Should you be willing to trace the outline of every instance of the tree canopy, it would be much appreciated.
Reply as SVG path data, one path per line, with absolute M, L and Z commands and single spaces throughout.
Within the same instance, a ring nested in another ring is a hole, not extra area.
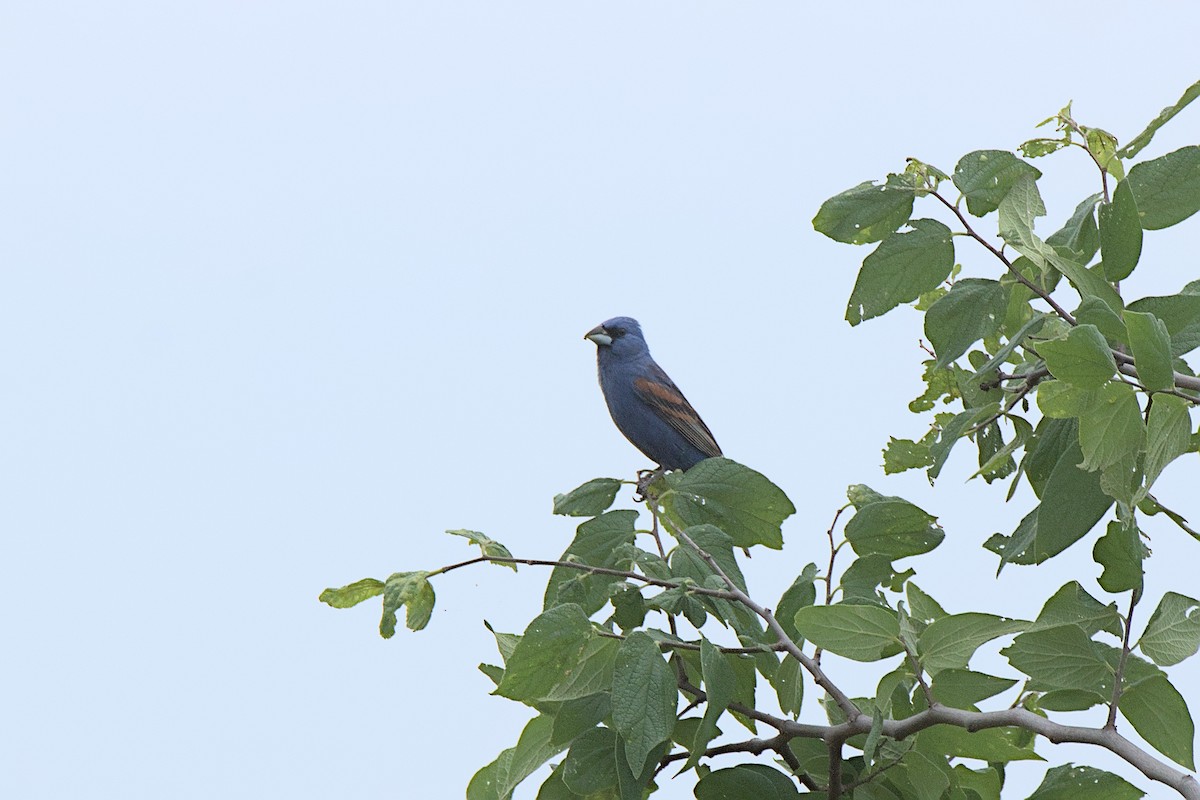
M 997 608 L 947 612 L 971 605 L 973 597 L 933 598 L 914 581 L 914 565 L 947 536 L 934 514 L 906 500 L 853 484 L 844 503 L 827 499 L 833 516 L 824 560 L 806 565 L 780 598 L 762 598 L 746 584 L 739 552 L 779 550 L 794 504 L 768 477 L 727 458 L 715 458 L 648 483 L 600 477 L 554 498 L 554 513 L 582 519 L 574 539 L 558 557 L 520 558 L 483 532 L 452 529 L 481 552 L 466 562 L 359 581 L 321 593 L 321 601 L 342 609 L 381 596 L 381 636 L 394 636 L 400 611 L 414 632 L 430 623 L 437 575 L 486 563 L 549 569 L 542 610 L 520 634 L 494 632 L 500 663 L 480 665 L 500 696 L 528 705 L 534 715 L 512 746 L 476 773 L 466 789 L 469 800 L 502 800 L 545 763 L 554 766 L 536 794 L 539 800 L 638 800 L 675 773 L 692 772 L 699 800 L 797 797 L 998 800 L 1008 762 L 1045 759 L 1038 741 L 1077 742 L 1108 751 L 1131 766 L 1130 779 L 1089 765 L 1051 765 L 1030 800 L 1143 797 L 1151 780 L 1198 799 L 1191 707 L 1167 671 L 1200 650 L 1200 601 L 1170 586 L 1153 609 L 1141 609 L 1149 551 L 1144 518 L 1161 515 L 1194 540 L 1200 535 L 1154 487 L 1166 469 L 1196 470 L 1200 381 L 1186 359 L 1200 344 L 1200 280 L 1186 281 L 1176 294 L 1128 299 L 1120 287 L 1135 271 L 1167 268 L 1141 260 L 1144 235 L 1182 222 L 1200 210 L 1200 144 L 1139 161 L 1157 131 L 1200 94 L 1198 82 L 1124 145 L 1105 130 L 1077 122 L 1069 105 L 1042 123 L 1048 131 L 1014 149 L 969 151 L 949 172 L 914 158 L 881 180 L 863 182 L 825 201 L 812 222 L 817 231 L 839 242 L 873 247 L 863 259 L 844 316 L 852 327 L 906 305 L 923 314 L 925 391 L 908 406 L 929 425 L 920 439 L 891 438 L 884 451 L 885 473 L 921 470 L 934 482 L 956 445 L 977 451 L 977 478 L 996 486 L 999 504 L 1025 482 L 1036 500 L 1013 531 L 988 538 L 973 569 L 984 579 L 996 569 L 1035 569 L 1072 547 L 1088 547 L 1102 571 L 1097 581 L 1081 576 L 1049 592 L 1035 619 L 1018 619 Z M 1089 158 L 1096 175 L 1071 215 L 1048 235 L 1039 181 L 1059 158 Z M 850 697 L 825 652 L 877 666 L 874 696 Z M 1006 675 L 972 670 L 972 658 L 986 648 L 1008 660 Z M 1063 723 L 1061 713 L 1091 711 L 1088 725 Z

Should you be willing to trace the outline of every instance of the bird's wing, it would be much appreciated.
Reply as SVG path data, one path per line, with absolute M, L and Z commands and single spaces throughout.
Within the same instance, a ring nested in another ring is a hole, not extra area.
M 649 377 L 640 377 L 634 380 L 635 394 L 689 442 L 708 457 L 721 456 L 722 452 L 711 432 L 691 405 L 663 370 L 655 364 Z

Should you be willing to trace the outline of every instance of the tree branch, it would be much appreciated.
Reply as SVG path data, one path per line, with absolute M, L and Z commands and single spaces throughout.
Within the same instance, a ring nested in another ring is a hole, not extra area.
M 1118 365 L 1118 370 L 1124 374 L 1133 377 L 1139 377 L 1132 357 L 1119 351 L 1113 350 L 1113 355 Z M 1173 380 L 1176 387 L 1193 391 L 1200 391 L 1200 378 L 1186 375 L 1178 372 L 1173 372 Z M 1171 390 L 1165 393 L 1173 394 L 1196 404 L 1200 404 L 1200 398 L 1175 390 Z
M 939 193 L 935 191 L 930 193 L 955 215 L 963 226 L 967 234 L 978 242 L 1002 262 L 1018 282 L 1022 283 L 1044 301 L 1063 319 L 1073 326 L 1077 324 L 1075 318 L 1054 300 L 1049 293 L 1025 277 L 1000 250 L 975 231 L 957 205 L 951 203 Z
M 828 742 L 829 780 L 827 794 L 828 800 L 840 800 L 842 789 L 842 750 L 844 742 L 840 739 Z
M 815 683 L 828 693 L 851 721 L 862 716 L 862 712 L 846 694 L 828 678 L 819 665 L 803 651 L 790 637 L 770 611 L 753 600 L 729 577 L 712 556 L 697 545 L 693 539 L 671 522 L 668 518 L 664 517 L 661 522 L 674 535 L 694 550 L 726 584 L 737 601 L 748 608 L 765 621 L 786 651 L 800 662 L 813 678 Z M 651 512 L 657 517 L 657 511 L 651 502 Z

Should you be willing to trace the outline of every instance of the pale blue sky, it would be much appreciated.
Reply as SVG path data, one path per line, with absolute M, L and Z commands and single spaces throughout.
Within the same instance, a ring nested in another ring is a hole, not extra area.
M 10 3 L 1 26 L 0 358 L 7 381 L 1 397 L 6 660 L 0 794 L 13 797 L 460 797 L 471 774 L 514 741 L 528 710 L 495 697 L 476 664 L 498 658 L 482 620 L 516 631 L 537 612 L 546 574 L 478 568 L 438 579 L 438 607 L 427 631 L 379 640 L 376 604 L 339 612 L 316 603 L 322 587 L 460 560 L 471 552 L 444 528 L 483 529 L 522 556 L 557 556 L 573 533 L 570 521 L 549 516 L 550 497 L 597 475 L 629 476 L 646 463 L 612 428 L 595 382 L 594 349 L 581 334 L 617 313 L 639 317 L 654 353 L 697 406 L 729 455 L 770 475 L 801 509 L 785 529 L 787 549 L 746 566 L 753 587 L 770 603 L 807 561 L 823 559 L 823 532 L 851 482 L 906 496 L 940 517 L 949 537 L 916 580 L 951 609 L 1030 614 L 1065 580 L 1097 574 L 1086 546 L 1064 555 L 1057 573 L 1008 569 L 999 581 L 979 543 L 1024 515 L 1029 496 L 998 508 L 1000 491 L 963 483 L 971 463 L 960 453 L 935 491 L 917 474 L 885 479 L 878 464 L 887 435 L 919 436 L 925 423 L 903 409 L 919 387 L 919 317 L 905 311 L 851 330 L 841 319 L 862 251 L 832 243 L 810 229 L 822 199 L 917 156 L 948 171 L 967 150 L 1015 146 L 1072 97 L 1078 118 L 1128 139 L 1197 77 L 1197 9 L 1177 3 L 1153 14 L 1120 4 L 854 4 L 816 8 L 794 3 L 231 3 Z M 1196 220 L 1149 238 L 1129 296 L 1173 291 L 1196 276 Z M 1154 524 L 1150 595 L 1193 585 L 1198 545 Z M 1060 156 L 1044 191 L 1055 223 L 1093 188 L 1087 163 Z M 1199 521 L 1195 457 L 1167 477 L 1181 511 Z M 1200 141 L 1200 111 L 1190 108 L 1145 155 Z M 1171 674 L 1190 701 L 1200 704 L 1200 672 L 1186 664 Z M 1087 751 L 1043 745 L 1051 764 L 1088 758 Z M 845 670 L 847 688 L 864 692 L 878 670 Z M 958 248 L 969 272 L 993 269 L 974 249 Z M 1019 767 L 1013 780 L 1035 786 L 1039 769 Z M 691 797 L 682 779 L 658 796 Z

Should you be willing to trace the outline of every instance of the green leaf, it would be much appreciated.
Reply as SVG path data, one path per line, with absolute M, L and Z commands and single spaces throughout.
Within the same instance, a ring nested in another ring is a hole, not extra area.
M 914 583 L 910 582 L 906 587 L 906 595 L 909 604 L 911 617 L 923 625 L 927 625 L 936 620 L 947 616 L 946 612 L 937 601 L 923 591 Z
M 932 465 L 933 460 L 928 443 L 890 437 L 887 445 L 883 453 L 885 474 L 894 474 L 913 469 L 924 468 Z
M 800 608 L 813 605 L 816 597 L 815 581 L 817 574 L 817 566 L 813 563 L 809 563 L 797 577 L 792 584 L 783 594 L 775 607 L 775 616 L 789 637 L 799 644 L 802 639 L 794 624 L 794 615 Z
M 1142 247 L 1142 230 L 1136 201 L 1127 179 L 1117 183 L 1111 203 L 1102 203 L 1098 211 L 1101 252 L 1105 277 L 1110 281 L 1120 281 L 1129 277 L 1139 260 Z
M 536 800 L 576 800 L 576 795 L 562 782 L 563 764 L 559 763 L 552 771 L 549 777 L 539 787 Z M 604 798 L 602 794 L 597 800 Z
M 497 648 L 506 664 L 520 640 L 521 636 L 517 634 L 507 633 L 496 631 L 488 621 L 484 620 L 484 625 L 493 635 L 496 641 Z
M 1081 128 L 1085 138 L 1086 146 L 1100 168 L 1112 175 L 1118 180 L 1124 178 L 1124 168 L 1116 154 L 1117 139 L 1113 134 L 1095 127 Z
M 576 536 L 558 560 L 605 568 L 617 568 L 618 548 L 624 545 L 632 546 L 635 539 L 635 529 L 638 513 L 632 510 L 617 510 L 603 513 L 578 525 Z M 587 615 L 593 614 L 607 603 L 611 593 L 610 587 L 622 579 L 615 576 L 589 573 L 584 570 L 560 566 L 553 569 L 546 588 L 543 608 L 548 609 L 564 603 L 575 603 L 581 606 Z
M 780 708 L 783 713 L 797 717 L 802 707 L 804 683 L 804 671 L 799 661 L 789 654 L 784 658 L 775 674 L 769 680 L 776 692 Z
M 1017 680 L 997 677 L 964 669 L 949 668 L 940 670 L 932 681 L 931 690 L 936 700 L 951 707 L 971 710 L 978 703 L 1005 691 L 1016 684 Z
M 915 413 L 931 410 L 939 400 L 945 405 L 959 397 L 957 382 L 953 371 L 938 367 L 935 359 L 929 359 L 923 362 L 924 372 L 921 379 L 926 383 L 926 388 L 922 395 L 909 402 L 909 410 Z M 928 441 L 928 437 L 923 437 L 922 442 Z
M 1037 401 L 1039 408 L 1045 416 L 1057 419 L 1077 418 L 1092 413 L 1099 397 L 1099 389 L 1084 389 L 1060 380 L 1045 380 L 1039 386 L 1037 392 Z
M 1034 158 L 1043 157 L 1053 153 L 1070 145 L 1070 141 L 1063 139 L 1055 139 L 1040 137 L 1022 143 L 1017 149 L 1027 158 Z
M 661 501 L 667 511 L 687 526 L 709 523 L 715 525 L 731 537 L 735 547 L 749 547 L 757 543 L 773 549 L 781 549 L 783 542 L 781 530 L 782 522 L 797 510 L 782 490 L 760 473 L 726 458 L 709 458 L 676 478 L 673 472 L 669 490 L 663 496 Z
M 1145 487 L 1147 492 L 1168 464 L 1178 457 L 1191 450 L 1191 434 L 1188 402 L 1180 397 L 1157 394 L 1150 409 L 1146 453 L 1144 465 Z
M 935 288 L 947 279 L 954 265 L 954 250 L 950 228 L 931 218 L 909 221 L 910 231 L 893 233 L 883 240 L 875 251 L 864 259 L 846 311 L 846 319 L 853 325 L 883 314 L 902 304 L 914 301 L 922 294 Z
M 367 578 L 339 588 L 328 588 L 321 592 L 318 599 L 334 608 L 350 608 L 368 599 L 382 594 L 385 586 L 384 582 L 371 578 Z
M 1160 391 L 1172 389 L 1174 385 L 1170 335 L 1164 322 L 1151 314 L 1126 310 L 1124 316 L 1139 381 L 1151 390 Z
M 887 557 L 875 554 L 860 557 L 851 563 L 842 574 L 840 585 L 843 601 L 850 604 L 856 604 L 860 601 L 879 604 L 884 602 L 876 587 L 887 586 L 899 589 L 905 580 L 915 573 L 910 569 L 899 575 Z
M 990 766 L 981 770 L 972 770 L 961 764 L 953 766 L 953 779 L 962 795 L 952 795 L 952 800 L 1000 800 L 1003 765 L 997 765 L 999 769 Z
M 611 686 L 615 661 L 620 644 L 616 639 L 598 636 L 591 638 L 576 663 L 558 677 L 558 681 L 554 685 L 545 695 L 544 700 L 549 702 L 570 701 L 590 696 L 596 693 L 607 691 Z
M 1158 158 L 1135 165 L 1130 171 L 1127 179 L 1135 197 L 1143 228 L 1149 230 L 1162 229 L 1178 223 L 1200 210 L 1200 146 L 1190 145 Z
M 1118 703 L 1119 710 L 1144 740 L 1165 756 L 1190 770 L 1195 770 L 1193 754 L 1194 725 L 1185 700 L 1165 676 L 1159 675 L 1141 682 L 1125 691 Z
M 1062 455 L 1069 449 L 1078 445 L 1078 422 L 1074 419 L 1052 419 L 1045 416 L 1039 423 L 1028 445 L 1021 467 L 1022 471 L 1028 478 L 1035 493 L 1039 498 L 1043 496 L 1045 485 Z M 1042 386 L 1053 382 L 1047 381 Z
M 1033 751 L 1031 746 L 1023 746 L 1017 743 L 1021 731 L 1013 728 L 997 728 L 982 730 L 972 733 L 962 728 L 946 725 L 936 725 L 918 734 L 918 748 L 925 753 L 937 753 L 960 758 L 972 758 L 990 762 L 1006 762 L 1020 760 L 1044 760 Z
M 682 770 L 686 771 L 696 766 L 708 745 L 717 733 L 717 721 L 734 698 L 737 678 L 726 656 L 706 638 L 701 637 L 700 654 L 702 674 L 707 700 L 703 717 L 689 748 L 689 756 Z
M 899 627 L 895 612 L 873 605 L 854 605 L 842 603 L 828 606 L 811 606 L 800 609 L 795 616 L 795 624 L 801 635 L 818 646 L 844 657 L 863 662 L 878 661 L 903 651 L 899 638 Z
M 1100 238 L 1095 215 L 1095 209 L 1102 196 L 1098 193 L 1092 195 L 1079 204 L 1072 215 L 1061 229 L 1047 238 L 1046 243 L 1056 248 L 1062 248 L 1069 252 L 1073 260 L 1081 264 L 1088 264 L 1100 248 Z
M 1112 670 L 1083 629 L 1073 625 L 1063 625 L 1055 628 L 1026 633 L 1017 636 L 1012 645 L 1001 651 L 1013 667 L 1032 678 L 1030 688 L 1037 690 L 1066 689 L 1079 689 L 1094 691 L 1112 685 Z
M 1131 652 L 1124 656 L 1125 663 L 1123 675 L 1123 689 L 1126 691 L 1149 680 L 1160 677 L 1165 677 L 1165 673 L 1149 661 Z M 1122 658 L 1122 648 L 1095 641 L 1094 646 L 1097 653 L 1107 661 L 1111 672 L 1115 675 L 1116 669 Z M 1111 680 L 1108 686 L 1103 688 L 1111 690 Z
M 1082 388 L 1097 388 L 1105 384 L 1116 371 L 1116 365 L 1111 351 L 1104 337 L 1094 325 L 1078 325 L 1070 330 L 1064 338 L 1044 341 L 1038 345 L 1038 352 L 1045 360 L 1050 373 L 1056 378 Z
M 1042 782 L 1028 800 L 1115 800 L 1137 800 L 1146 794 L 1115 774 L 1091 767 L 1067 764 L 1062 766 L 1052 768 L 1047 771 Z
M 915 180 L 912 176 L 890 175 L 886 183 L 882 185 L 866 181 L 825 201 L 812 222 L 816 230 L 837 241 L 852 244 L 863 244 L 882 240 L 908 221 L 912 213 L 915 190 Z
M 435 601 L 434 592 L 426 577 L 430 574 L 425 571 L 395 573 L 386 580 L 383 595 L 383 612 L 380 624 L 380 631 L 383 638 L 390 638 L 395 634 L 396 614 L 401 607 L 407 606 L 406 625 L 409 629 L 415 631 L 423 629 L 430 619 Z
M 1129 310 L 1150 313 L 1163 321 L 1171 338 L 1171 351 L 1173 356 L 1178 357 L 1200 346 L 1200 295 L 1186 292 L 1177 295 L 1145 297 L 1129 304 Z
M 555 744 L 567 744 L 596 726 L 609 716 L 611 709 L 610 694 L 606 691 L 562 702 L 554 716 L 553 731 L 551 741 Z
M 902 763 L 904 767 L 903 771 L 889 777 L 902 788 L 903 796 L 915 800 L 941 800 L 950 785 L 950 767 L 940 753 L 931 757 L 915 749 L 905 753 Z
M 565 494 L 555 495 L 553 502 L 553 513 L 558 515 L 573 516 L 595 516 L 604 512 L 611 506 L 621 485 L 621 480 L 610 478 L 598 478 L 589 481 Z
M 549 744 L 554 719 L 546 716 L 537 716 L 526 725 L 515 747 L 504 750 L 495 761 L 478 771 L 469 783 L 466 793 L 467 800 L 509 800 L 514 789 L 526 778 L 564 747 Z
M 512 554 L 504 545 L 477 531 L 459 529 L 457 530 L 447 530 L 446 533 L 467 538 L 470 543 L 477 545 L 481 548 L 482 555 L 491 558 L 511 558 Z M 512 563 L 493 562 L 498 566 L 511 568 L 514 572 L 517 571 L 517 565 Z
M 1061 251 L 1041 240 L 1033 231 L 1035 219 L 1046 214 L 1045 207 L 1033 178 L 1026 176 L 1016 181 L 1000 205 L 999 214 L 999 233 L 1005 241 L 1044 273 L 1051 268 L 1067 278 L 1083 298 L 1096 297 L 1115 311 L 1123 308 L 1120 296 L 1102 276 L 1087 269 L 1070 255 L 1066 248 Z
M 1088 593 L 1078 581 L 1070 581 L 1061 587 L 1043 606 L 1036 620 L 1026 628 L 1030 632 L 1041 631 L 1065 625 L 1079 626 L 1089 638 L 1102 630 L 1119 638 L 1123 631 L 1120 616 L 1114 603 L 1105 605 Z
M 1180 663 L 1200 650 L 1200 601 L 1174 592 L 1166 592 L 1151 617 L 1137 646 L 1159 666 L 1170 666 Z
M 1174 104 L 1165 108 L 1148 124 L 1146 128 L 1116 153 L 1121 158 L 1131 158 L 1148 145 L 1157 131 L 1167 122 L 1200 95 L 1200 80 L 1186 89 L 1179 100 Z
M 733 543 L 731 538 L 721 530 L 711 525 L 705 524 L 688 527 L 684 532 L 697 546 L 712 557 L 731 580 L 742 589 L 746 589 L 746 584 L 733 552 Z M 705 585 L 708 578 L 716 575 L 712 569 L 694 549 L 682 542 L 670 555 L 670 562 L 673 576 L 677 578 L 690 578 L 700 585 Z M 725 588 L 723 582 L 720 588 Z
M 610 598 L 614 611 L 612 618 L 623 631 L 627 631 L 643 626 L 647 609 L 646 604 L 639 587 L 627 583 L 619 586 L 613 593 Z
M 861 555 L 878 554 L 894 559 L 923 554 L 936 548 L 944 538 L 944 534 L 936 524 L 936 518 L 909 502 L 899 499 L 889 499 L 867 505 L 858 511 L 845 526 L 845 535 L 855 552 Z
M 1112 505 L 1113 500 L 1101 490 L 1099 474 L 1080 469 L 1077 465 L 1083 458 L 1078 443 L 1070 443 L 1059 457 L 1042 490 L 1042 502 L 1022 520 L 1016 531 L 1009 537 L 994 535 L 984 546 L 1002 557 L 1002 563 L 1039 564 L 1063 551 L 1090 531 Z
M 671 747 L 671 742 L 664 742 L 653 749 L 646 760 L 646 766 L 640 773 L 636 773 L 631 770 L 625 759 L 618 756 L 626 749 L 622 738 L 618 735 L 617 739 L 616 750 L 618 757 L 614 759 L 618 778 L 618 797 L 611 800 L 644 800 L 648 793 L 646 789 L 651 784 L 657 764 Z M 609 800 L 602 795 L 600 800 Z
M 937 442 L 930 447 L 930 452 L 933 459 L 933 463 L 928 470 L 927 474 L 931 482 L 938 477 L 947 460 L 951 450 L 958 440 L 964 436 L 970 428 L 998 412 L 998 404 L 993 403 L 983 407 L 967 410 L 956 415 L 948 422 L 942 426 Z
M 697 800 L 746 800 L 750 798 L 757 800 L 793 800 L 801 796 L 792 779 L 774 768 L 761 764 L 744 764 L 714 771 L 701 779 L 695 787 L 694 794 Z
M 1097 391 L 1096 401 L 1088 413 L 1079 418 L 1079 440 L 1084 460 L 1080 466 L 1089 471 L 1102 470 L 1119 463 L 1126 458 L 1135 458 L 1144 446 L 1146 439 L 1146 429 L 1133 387 L 1123 383 L 1110 382 Z
M 1013 417 L 1011 421 L 1016 432 L 1012 439 L 1005 442 L 999 421 L 993 421 L 976 431 L 975 438 L 978 451 L 978 459 L 979 469 L 971 477 L 982 476 L 987 483 L 1006 477 L 1016 471 L 1016 465 L 1012 455 L 1027 439 L 1032 432 L 1032 426 L 1020 417 Z
M 847 498 L 856 510 L 860 510 L 867 505 L 873 503 L 891 499 L 899 499 L 883 495 L 864 484 L 852 484 L 847 489 Z
M 945 668 L 965 668 L 976 649 L 985 643 L 1001 636 L 1022 631 L 1028 623 L 981 613 L 971 612 L 947 616 L 932 622 L 920 636 L 919 650 L 921 666 L 933 677 Z
M 616 768 L 616 734 L 608 728 L 598 727 L 589 730 L 573 742 L 562 766 L 562 783 L 575 795 L 591 795 L 616 786 L 618 779 Z
M 757 708 L 755 700 L 757 681 L 756 660 L 746 655 L 728 654 L 726 661 L 733 671 L 735 676 L 734 702 L 739 703 L 750 708 Z M 735 718 L 752 732 L 757 731 L 754 721 L 740 715 L 735 712 L 731 712 Z
M 976 342 L 995 333 L 1004 318 L 1008 300 L 1008 288 L 998 281 L 976 278 L 966 278 L 956 282 L 950 292 L 932 305 L 926 313 L 924 326 L 925 332 L 937 355 L 937 366 L 942 367 L 954 362 Z
M 1114 594 L 1141 588 L 1143 579 L 1143 560 L 1149 553 L 1140 540 L 1137 525 L 1114 521 L 1108 524 L 1106 534 L 1097 540 L 1093 548 L 1093 559 L 1105 569 L 1097 581 L 1104 590 Z
M 982 216 L 997 209 L 1014 184 L 1022 177 L 1029 176 L 1036 180 L 1041 177 L 1041 171 L 1007 151 L 993 150 L 982 150 L 967 154 L 956 165 L 952 180 L 966 198 L 968 211 L 975 216 Z
M 1078 323 L 1095 325 L 1106 340 L 1128 345 L 1129 340 L 1129 334 L 1122 319 L 1104 302 L 1092 297 L 1084 299 L 1074 314 Z
M 624 742 L 625 761 L 634 775 L 640 775 L 650 754 L 660 744 L 669 740 L 674 726 L 678 694 L 675 677 L 660 652 L 658 645 L 643 631 L 635 631 L 626 638 L 617 654 L 612 683 L 612 716 L 615 729 Z
M 507 662 L 504 677 L 493 693 L 515 700 L 530 703 L 548 699 L 557 685 L 575 669 L 594 635 L 591 624 L 582 608 L 576 604 L 565 604 L 547 610 L 534 619 L 527 628 Z
M 504 672 L 503 668 L 495 665 L 484 663 L 480 663 L 477 667 L 478 670 L 490 679 L 493 683 L 498 685 L 503 676 Z
M 1097 692 L 1084 690 L 1053 690 L 1040 696 L 1037 701 L 1038 708 L 1049 711 L 1082 711 L 1109 702 L 1110 698 L 1103 696 Z

